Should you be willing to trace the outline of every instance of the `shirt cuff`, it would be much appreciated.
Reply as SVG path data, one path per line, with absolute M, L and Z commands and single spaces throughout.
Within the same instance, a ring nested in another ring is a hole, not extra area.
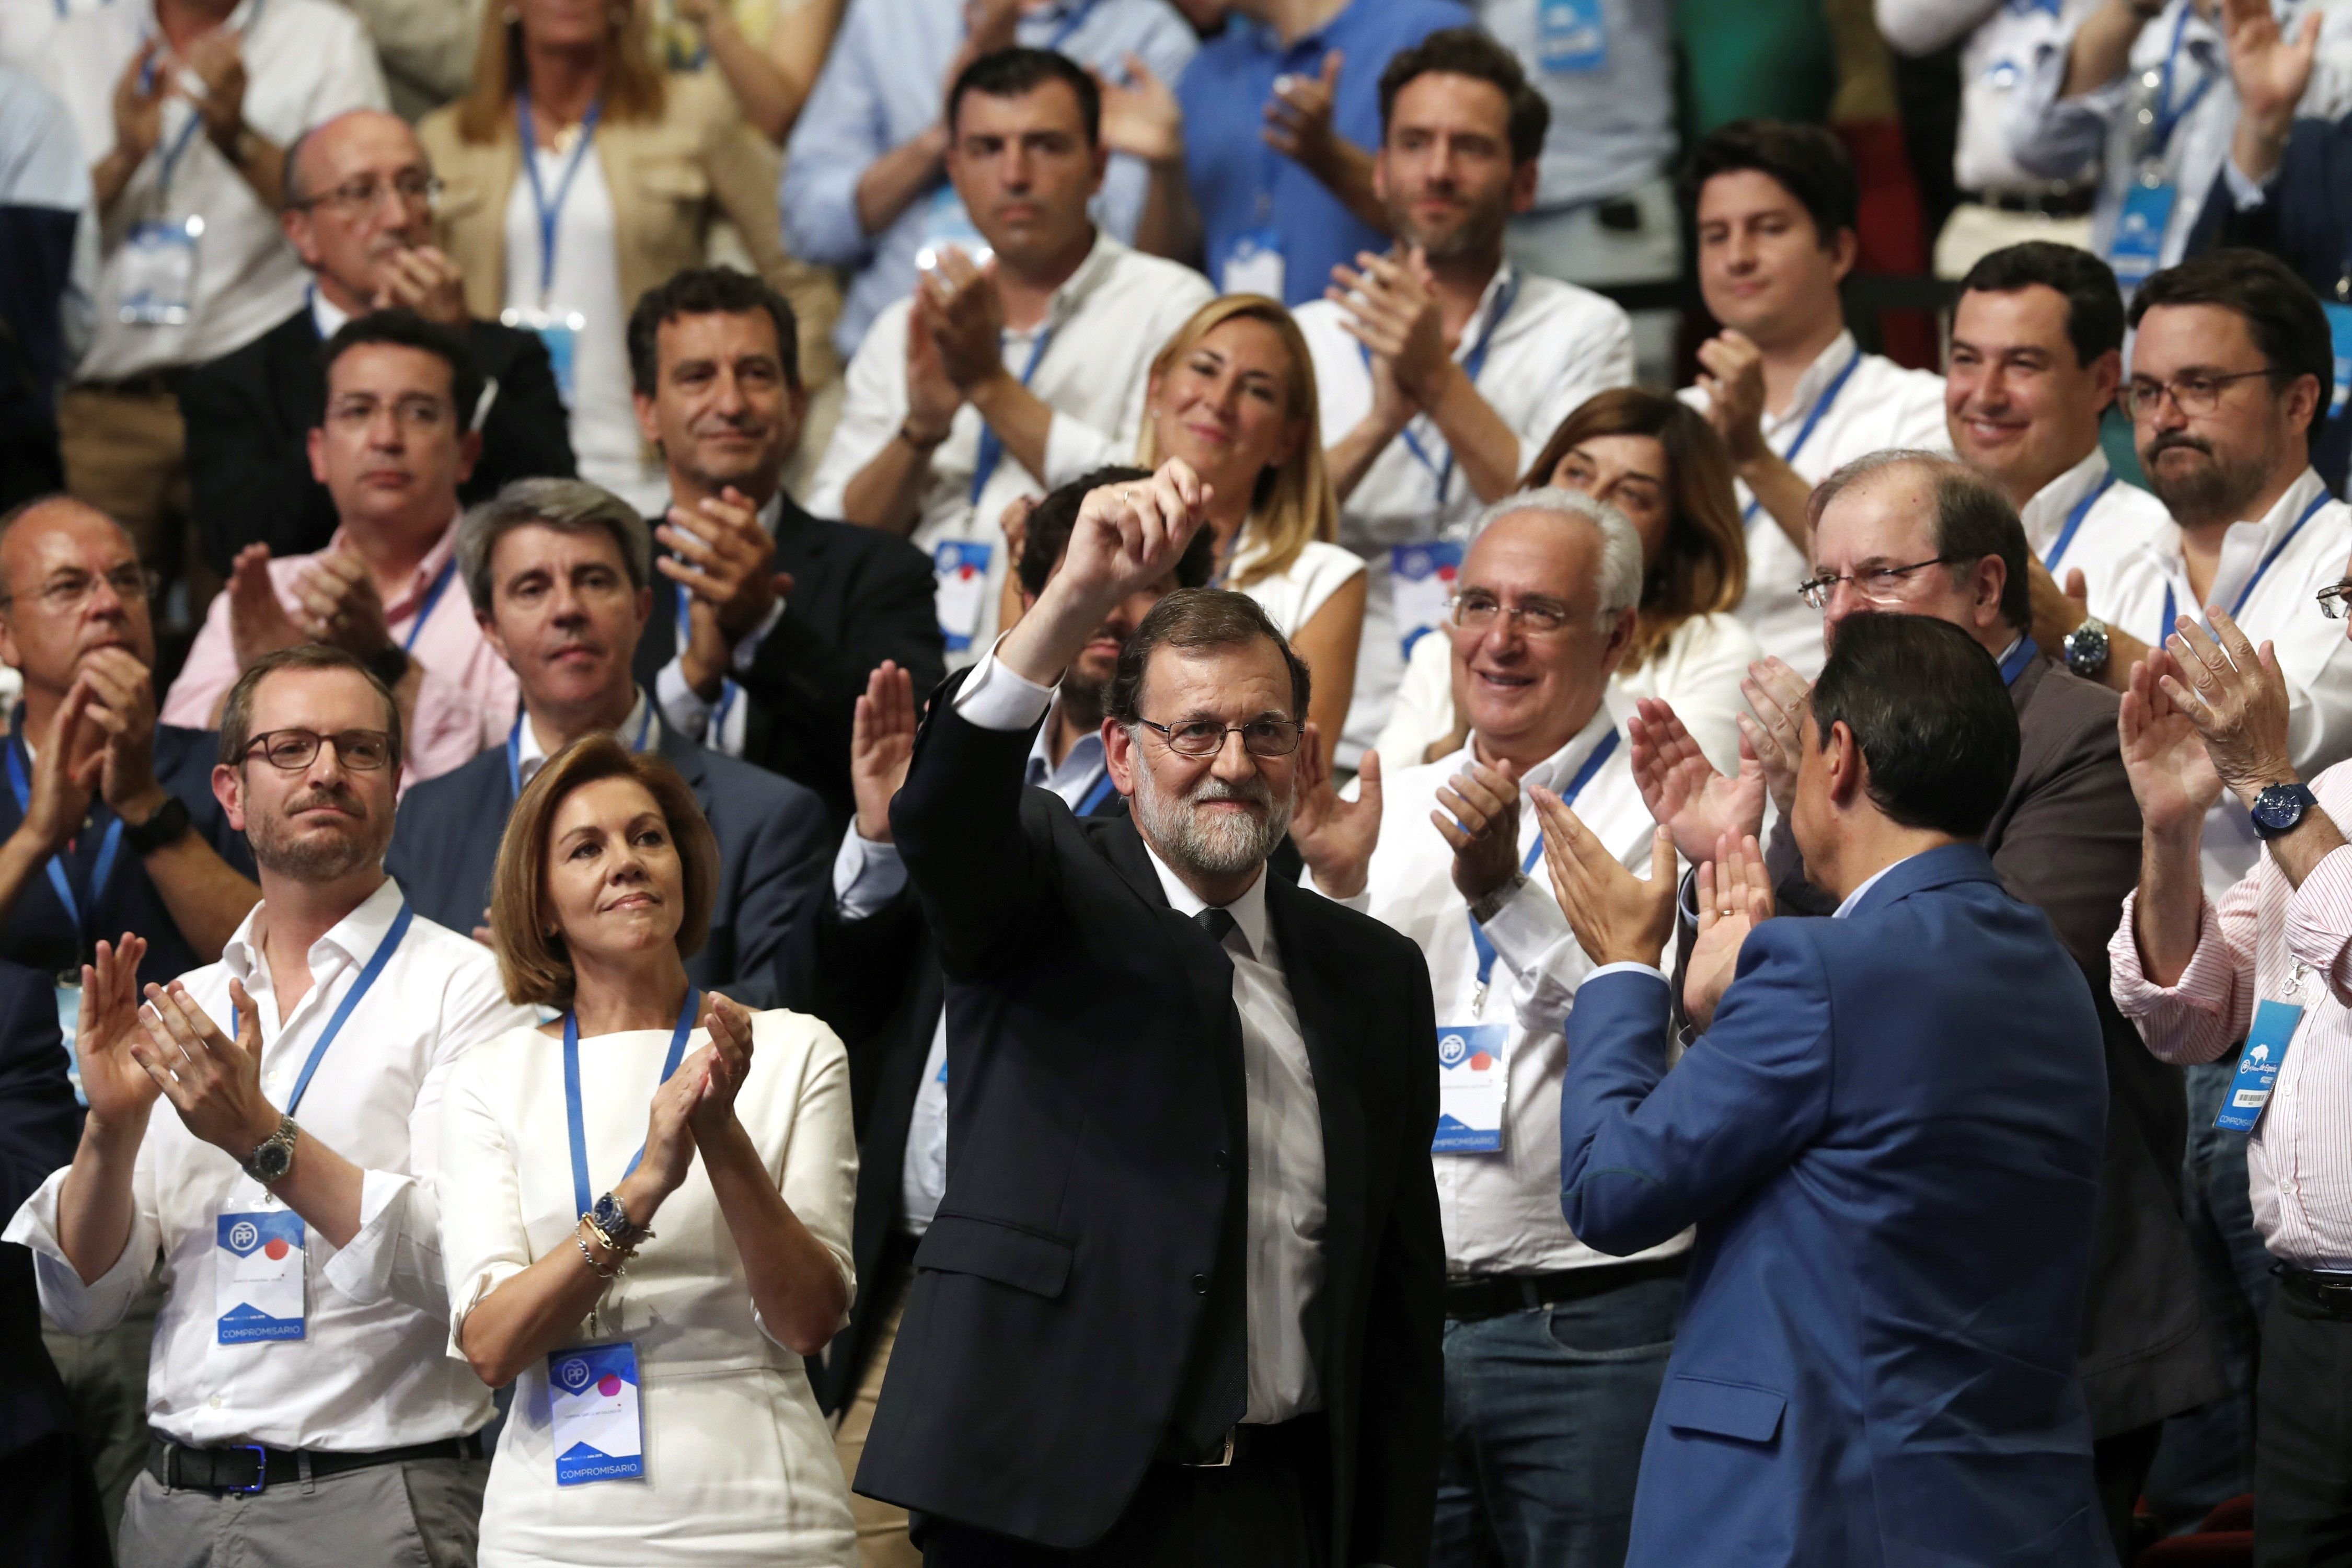
M 119 1258 L 98 1279 L 85 1283 L 66 1256 L 56 1228 L 62 1185 L 70 1170 L 69 1165 L 52 1173 L 18 1209 L 0 1236 L 0 1240 L 24 1247 L 32 1253 L 41 1309 L 61 1331 L 77 1335 L 100 1333 L 121 1323 L 144 1288 L 155 1245 L 152 1228 L 134 1214 L 131 1230 Z
M 1031 681 L 1001 663 L 993 647 L 979 662 L 954 698 L 954 710 L 963 720 L 980 729 L 1002 731 L 1029 730 L 1040 721 L 1049 708 L 1054 688 Z
M 833 868 L 833 886 L 840 915 L 848 921 L 866 919 L 877 911 L 905 888 L 908 877 L 901 855 L 893 843 L 877 843 L 863 839 L 853 824 L 844 838 Z
M 700 743 L 707 731 L 713 705 L 701 699 L 684 677 L 681 658 L 675 657 L 657 672 L 655 694 L 665 723 L 688 739 Z
M 1585 984 L 1610 975 L 1619 973 L 1634 973 L 1653 977 L 1662 984 L 1670 986 L 1671 983 L 1665 973 L 1654 966 L 1632 961 L 1620 961 L 1597 967 L 1585 977 Z
M 748 673 L 753 664 L 761 641 L 772 633 L 785 614 L 786 601 L 781 595 L 772 604 L 771 609 L 757 626 L 740 640 L 730 656 L 730 666 L 732 672 L 739 676 Z
M 2340 995 L 2347 981 L 2347 965 L 2352 963 L 2352 844 L 2347 844 L 2326 855 L 2288 899 L 2284 936 L 2289 954 L 2322 973 Z
M 2225 160 L 2223 166 L 2223 177 L 2233 204 L 2241 213 L 2257 210 L 2267 205 L 2267 191 L 2264 185 L 2254 181 L 2242 171 L 2232 157 Z

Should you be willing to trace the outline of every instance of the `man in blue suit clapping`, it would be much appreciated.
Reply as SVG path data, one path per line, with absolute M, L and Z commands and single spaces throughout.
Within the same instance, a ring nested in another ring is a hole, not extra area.
M 1841 901 L 1833 920 L 1777 920 L 1756 839 L 1724 840 L 1698 879 L 1701 928 L 1686 970 L 1685 1004 L 1700 1034 L 1669 1074 L 1671 989 L 1656 964 L 1675 926 L 1673 845 L 1661 828 L 1653 879 L 1636 879 L 1556 799 L 1536 791 L 1552 879 L 1577 939 L 1596 963 L 1571 1013 L 1562 1110 L 1562 1206 L 1578 1237 L 1608 1253 L 1632 1253 L 1696 1223 L 1685 1317 L 1644 1449 L 1628 1565 L 2112 1563 L 2094 1492 L 2090 1427 L 2075 1367 L 2107 1102 L 2099 1031 L 2085 982 L 2041 912 L 2009 897 L 1977 840 L 2005 795 L 2020 751 L 2015 710 L 1992 657 L 1958 626 L 1890 613 L 1843 625 L 1804 716 L 1791 825 L 1812 882 Z

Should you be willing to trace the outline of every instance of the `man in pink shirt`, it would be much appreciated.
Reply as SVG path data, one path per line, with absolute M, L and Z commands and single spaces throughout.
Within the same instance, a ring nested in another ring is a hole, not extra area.
M 227 589 L 216 597 L 162 712 L 164 722 L 207 729 L 239 672 L 266 653 L 308 642 L 330 643 L 357 656 L 394 692 L 407 737 L 404 784 L 446 773 L 505 737 L 518 709 L 513 673 L 483 639 L 457 574 L 454 549 L 458 491 L 479 454 L 479 437 L 469 427 L 483 388 L 461 340 L 406 310 L 388 310 L 352 320 L 323 348 L 328 388 L 323 419 L 308 437 L 311 471 L 332 496 L 340 523 L 325 552 L 272 560 L 266 545 L 250 545 L 236 556 Z
M 2119 714 L 2123 757 L 2143 816 L 2142 874 L 2110 944 L 2112 995 L 2156 1056 L 2181 1065 L 2239 1058 L 2216 1126 L 2250 1131 L 2246 1162 L 2253 1221 L 2279 1278 L 2263 1329 L 2256 1400 L 2254 1487 L 2255 1563 L 2264 1565 L 2340 1561 L 2352 1534 L 2352 859 L 2341 825 L 2352 824 L 2352 763 L 2336 763 L 2306 785 L 2291 760 L 2288 684 L 2270 642 L 2257 649 L 2220 605 L 2208 606 L 2206 628 L 2184 615 L 2165 647 L 2134 666 Z M 2263 844 L 2257 864 L 2214 905 L 2203 892 L 2199 845 L 2207 814 L 2227 788 L 2245 803 Z M 2322 609 L 2341 617 L 2352 581 L 2320 589 Z

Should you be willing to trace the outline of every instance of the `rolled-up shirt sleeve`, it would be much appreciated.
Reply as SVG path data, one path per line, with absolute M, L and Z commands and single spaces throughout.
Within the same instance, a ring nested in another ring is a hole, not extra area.
M 2137 889 L 2125 900 L 2120 923 L 2109 944 L 2111 994 L 2120 1013 L 2134 1023 L 2151 1053 L 2169 1064 L 2191 1065 L 2218 1059 L 2246 1033 L 2254 1001 L 2257 880 L 2268 868 L 2260 862 L 2224 896 L 2219 910 L 2208 900 L 2200 909 L 2199 940 L 2189 962 L 2173 986 L 2160 986 L 2147 978 L 2142 967 L 2135 928 Z
M 26 1247 L 32 1254 L 41 1310 L 62 1331 L 76 1335 L 100 1334 L 119 1325 L 144 1289 L 151 1270 L 161 1250 L 162 1236 L 152 1172 L 147 1147 L 143 1142 L 133 1169 L 133 1211 L 131 1233 L 118 1259 L 97 1279 L 85 1283 L 67 1258 L 58 1232 L 58 1205 L 70 1165 L 54 1172 L 18 1208 L 0 1239 Z
M 2338 1005 L 2352 1006 L 2352 844 L 2337 847 L 2322 859 L 2287 901 L 2285 939 L 2290 954 L 2323 975 Z
M 2077 24 L 2060 37 L 2039 44 L 2026 63 L 2024 78 L 2006 99 L 2007 141 L 2011 155 L 2022 170 L 2043 178 L 2071 179 L 2101 154 L 2108 130 L 2122 109 L 2127 88 L 2128 71 L 2088 92 L 2072 98 L 2062 96 Z
M 782 231 L 791 252 L 806 262 L 840 267 L 857 266 L 866 259 L 870 242 L 857 214 L 856 190 L 866 170 L 891 147 L 885 142 L 886 109 L 874 89 L 875 47 L 867 7 L 851 6 L 837 42 L 791 136 L 779 193 Z

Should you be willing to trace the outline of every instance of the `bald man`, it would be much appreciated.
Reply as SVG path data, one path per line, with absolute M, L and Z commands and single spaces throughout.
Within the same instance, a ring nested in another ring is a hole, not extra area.
M 181 388 L 195 521 L 207 560 L 224 576 L 242 546 L 262 542 L 278 557 L 322 549 L 336 527 L 336 508 L 307 464 L 304 437 L 321 419 L 326 395 L 319 348 L 347 319 L 396 305 L 464 333 L 489 391 L 479 422 L 484 455 L 459 496 L 468 505 L 520 478 L 575 475 L 565 413 L 544 347 L 535 334 L 468 317 L 458 268 L 431 243 L 433 170 L 412 129 L 394 115 L 363 109 L 326 120 L 289 150 L 283 231 L 315 279 L 307 304 L 253 342 L 191 372 Z
M 209 784 L 218 743 L 211 732 L 159 724 L 151 669 L 155 656 L 146 574 L 126 532 L 108 516 L 76 500 L 38 499 L 0 517 L 0 658 L 22 672 L 25 690 L 5 742 L 8 789 L 0 805 L 0 952 L 72 987 L 95 934 L 134 931 L 149 938 L 141 978 L 160 983 L 215 960 L 259 895 L 248 845 L 228 824 Z

